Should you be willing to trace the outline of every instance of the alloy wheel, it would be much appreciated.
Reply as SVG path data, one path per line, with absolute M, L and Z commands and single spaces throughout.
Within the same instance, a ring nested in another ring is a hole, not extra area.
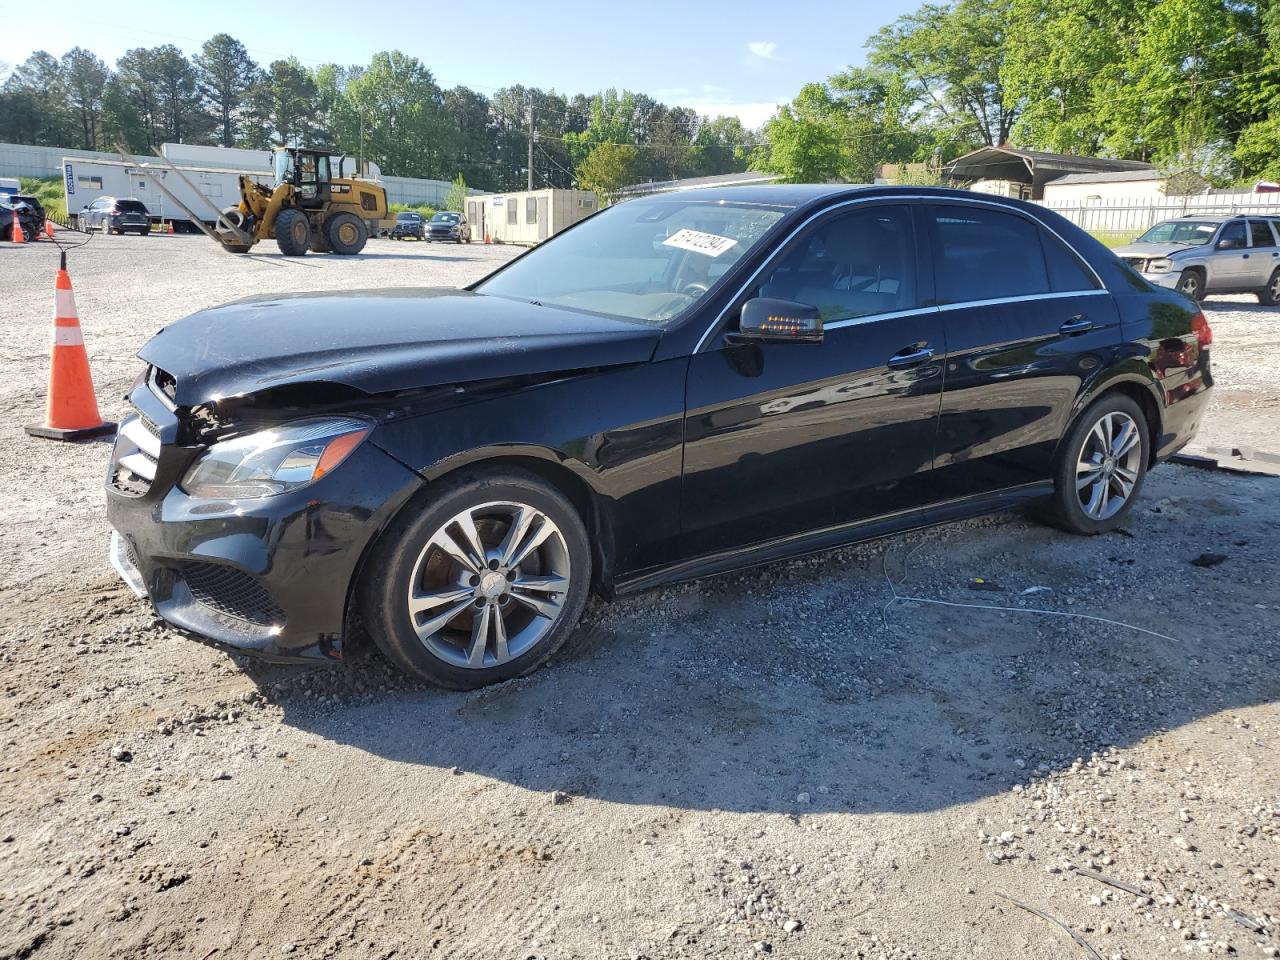
M 1140 428 L 1133 418 L 1123 411 L 1115 411 L 1103 415 L 1087 434 L 1078 459 L 1076 471 L 1076 489 L 1082 510 L 1093 520 L 1106 520 L 1118 513 L 1130 498 L 1140 476 L 1142 449 Z
M 406 603 L 413 629 L 429 652 L 448 663 L 468 669 L 484 669 L 504 664 L 526 653 L 554 627 L 563 611 L 571 576 L 569 553 L 561 530 L 545 513 L 524 503 L 495 502 L 464 509 L 434 533 L 416 559 Z
M 1189 273 L 1182 281 L 1179 288 L 1179 292 L 1192 299 L 1196 299 L 1199 293 L 1200 285 L 1197 275 L 1193 273 Z
M 1273 302 L 1280 302 L 1280 271 L 1277 271 L 1272 277 L 1269 289 L 1270 295 Z

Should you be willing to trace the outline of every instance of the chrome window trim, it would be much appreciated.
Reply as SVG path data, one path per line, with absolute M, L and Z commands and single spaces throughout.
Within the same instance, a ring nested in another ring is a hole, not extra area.
M 790 242 L 813 221 L 843 207 L 879 201 L 889 205 L 895 202 L 915 201 L 988 207 L 1026 217 L 1057 238 L 1088 270 L 1098 284 L 1098 288 L 1091 291 L 1057 293 L 1056 296 L 1077 296 L 1083 293 L 1108 293 L 1105 283 L 1089 262 L 1055 230 L 1038 217 L 1026 211 L 999 203 L 977 199 L 916 195 L 856 197 L 825 207 L 813 213 L 791 231 L 733 295 L 724 309 L 720 311 L 697 342 L 692 353 L 699 354 L 712 333 L 723 321 L 732 307 Z M 998 303 L 1045 298 L 1056 295 L 1047 293 L 1038 295 L 967 302 L 919 308 L 874 316 L 879 319 L 916 312 L 927 312 L 931 310 L 987 305 Z M 838 321 L 830 325 L 824 325 L 825 330 L 847 322 Z M 871 320 L 871 316 L 857 319 L 861 321 Z
M 1035 294 L 1006 297 L 975 301 L 966 301 L 939 305 L 938 310 L 945 311 L 1002 304 L 1095 295 L 1108 295 L 1110 291 L 1104 290 L 1092 289 L 1080 291 L 1064 291 L 1041 294 Z
M 911 308 L 909 309 L 842 319 L 823 324 L 823 330 L 825 331 L 858 325 L 871 322 L 894 319 L 903 317 L 923 315 L 940 312 L 938 306 Z

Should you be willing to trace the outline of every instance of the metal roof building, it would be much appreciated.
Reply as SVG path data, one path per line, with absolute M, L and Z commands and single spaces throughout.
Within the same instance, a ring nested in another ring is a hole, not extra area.
M 1068 155 L 1002 146 L 980 148 L 962 156 L 945 165 L 942 172 L 945 180 L 955 185 L 970 185 L 980 182 L 1006 183 L 1018 186 L 1020 195 L 1027 199 L 1041 199 L 1046 182 L 1073 175 L 1144 173 L 1156 169 L 1150 164 L 1138 161 Z M 1134 179 L 1150 179 L 1145 175 Z
M 744 185 L 756 186 L 775 182 L 781 179 L 779 175 L 753 171 L 740 172 L 710 176 L 663 181 L 652 181 L 629 185 L 618 190 L 615 199 L 619 201 L 659 193 L 713 187 Z

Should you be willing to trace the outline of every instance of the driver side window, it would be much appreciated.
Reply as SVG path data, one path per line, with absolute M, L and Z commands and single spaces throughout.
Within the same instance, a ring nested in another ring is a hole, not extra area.
M 790 300 L 818 308 L 825 323 L 910 309 L 919 306 L 915 272 L 915 238 L 910 211 L 906 206 L 888 205 L 863 208 L 833 218 L 799 236 L 764 277 L 753 296 Z
M 1243 221 L 1234 221 L 1223 228 L 1218 241 L 1218 248 L 1242 249 L 1247 245 L 1246 240 L 1245 225 Z

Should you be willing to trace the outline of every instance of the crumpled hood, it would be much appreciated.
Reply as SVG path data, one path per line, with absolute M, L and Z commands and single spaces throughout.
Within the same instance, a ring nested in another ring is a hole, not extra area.
M 636 321 L 602 317 L 446 288 L 420 288 L 337 292 L 248 298 L 191 315 L 164 328 L 143 347 L 138 356 L 176 378 L 176 403 L 185 406 L 292 384 L 320 382 L 345 385 L 371 394 L 494 378 L 644 362 L 650 359 L 662 333 L 658 328 Z
M 1166 242 L 1159 243 L 1145 242 L 1132 244 L 1112 249 L 1116 255 L 1122 257 L 1136 257 L 1149 258 L 1167 257 L 1177 253 L 1203 252 L 1208 247 Z

